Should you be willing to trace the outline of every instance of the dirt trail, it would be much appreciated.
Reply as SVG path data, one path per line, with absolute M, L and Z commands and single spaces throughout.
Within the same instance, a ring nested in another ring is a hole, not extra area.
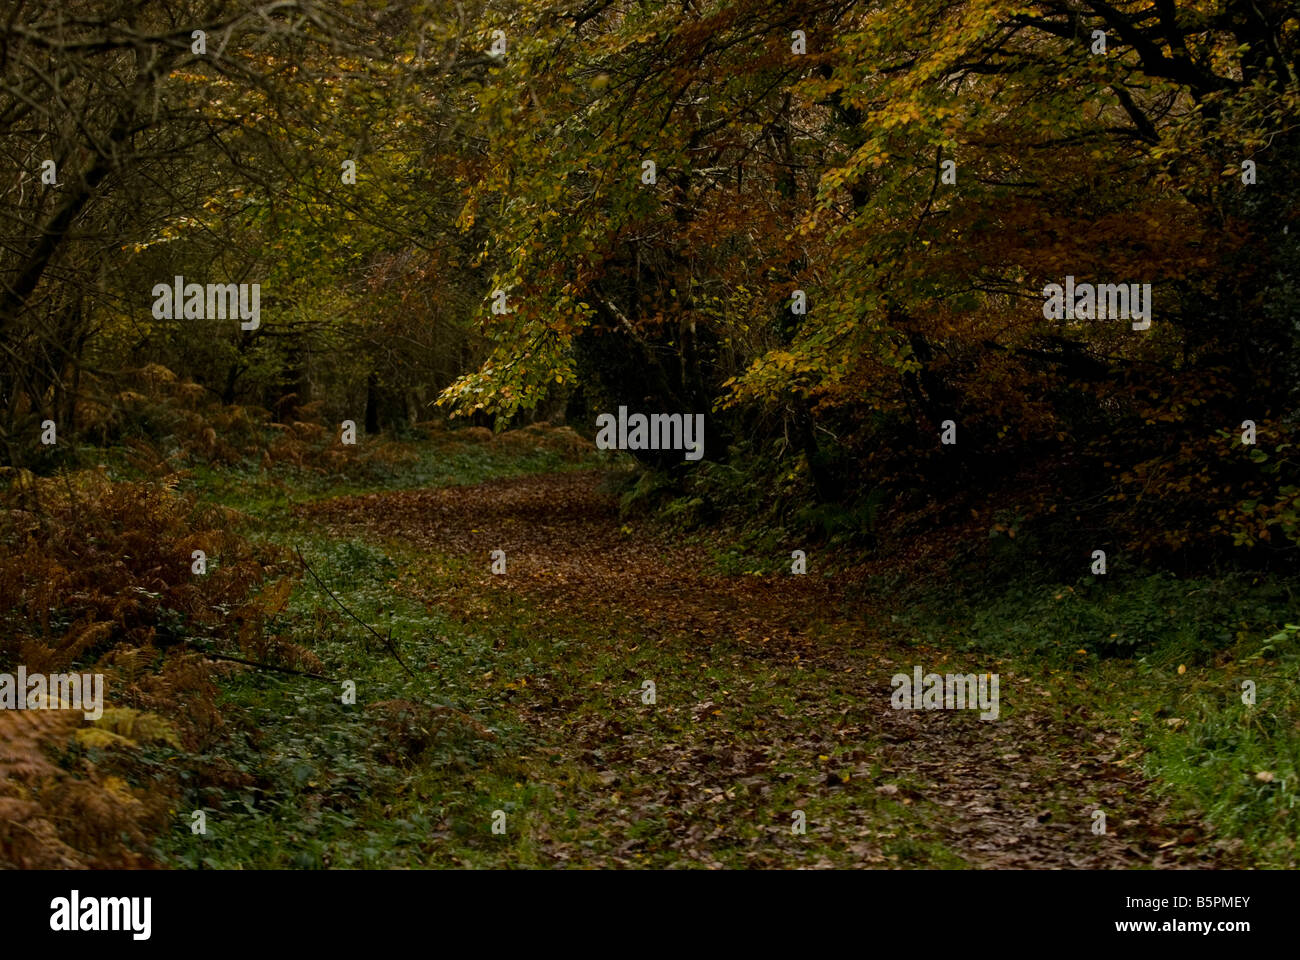
M 732 666 L 723 701 L 705 700 L 682 712 L 686 727 L 672 747 L 640 740 L 616 719 L 573 721 L 565 698 L 545 695 L 546 683 L 524 709 L 529 722 L 554 729 L 556 740 L 578 757 L 596 756 L 613 797 L 588 798 L 604 817 L 628 817 L 628 802 L 649 805 L 665 822 L 679 826 L 683 854 L 711 864 L 710 843 L 728 829 L 708 805 L 723 796 L 743 806 L 748 789 L 759 803 L 773 778 L 805 770 L 811 793 L 854 790 L 931 810 L 925 837 L 975 866 L 1022 868 L 1110 868 L 1200 864 L 1204 844 L 1195 825 L 1166 823 L 1130 759 L 1119 756 L 1116 736 L 1099 728 L 1080 708 L 1068 716 L 1035 709 L 1035 681 L 1002 673 L 1001 700 L 1016 705 L 1010 716 L 984 724 L 969 712 L 892 710 L 889 677 L 918 663 L 942 673 L 944 651 L 920 649 L 880 628 L 890 617 L 851 586 L 818 576 L 711 576 L 705 553 L 649 529 L 622 527 L 611 499 L 598 492 L 599 474 L 587 472 L 531 476 L 464 487 L 346 497 L 314 505 L 306 512 L 341 535 L 392 537 L 441 555 L 468 558 L 483 572 L 464 579 L 444 601 L 454 611 L 485 618 L 498 591 L 521 593 L 539 610 L 606 626 L 612 637 L 633 636 L 674 653 Z M 727 723 L 737 700 L 767 683 L 791 685 L 799 711 L 773 711 L 762 719 L 764 746 L 741 745 Z M 872 804 L 864 802 L 859 822 L 836 825 L 853 864 L 888 865 Z M 789 829 L 774 829 L 746 855 L 754 865 L 791 865 Z M 870 741 L 876 744 L 850 775 L 818 761 L 835 747 Z M 508 557 L 507 576 L 490 576 L 487 556 L 500 548 Z M 1107 810 L 1108 835 L 1093 836 L 1090 815 L 1099 806 Z M 613 859 L 633 864 L 634 843 Z

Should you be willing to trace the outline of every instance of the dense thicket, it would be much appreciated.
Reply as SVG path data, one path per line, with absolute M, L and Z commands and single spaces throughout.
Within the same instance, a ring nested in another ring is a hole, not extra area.
M 1046 534 L 1198 559 L 1246 550 L 1266 559 L 1285 551 L 1295 534 L 1298 487 L 1292 462 L 1297 354 L 1300 21 L 1285 2 L 837 2 L 545 3 L 80 2 L 49 8 L 21 3 L 0 27 L 0 142 L 10 163 L 0 275 L 4 455 L 9 463 L 37 463 L 41 422 L 104 441 L 143 427 L 130 415 L 138 371 L 162 366 L 218 403 L 263 406 L 278 420 L 353 418 L 373 430 L 428 418 L 438 395 L 449 410 L 506 418 L 569 409 L 586 424 L 613 408 L 706 414 L 709 461 L 732 459 L 769 484 L 777 507 L 814 501 L 953 522 L 996 500 L 1011 530 L 1035 520 Z M 262 325 L 251 331 L 229 321 L 154 319 L 150 289 L 174 278 L 262 284 Z M 1044 319 L 1042 289 L 1065 280 L 1152 285 L 1151 324 Z M 1255 422 L 1258 443 L 1241 443 L 1244 420 Z M 54 161 L 57 182 L 42 183 L 42 161 Z M 958 442 L 939 442 L 949 420 Z

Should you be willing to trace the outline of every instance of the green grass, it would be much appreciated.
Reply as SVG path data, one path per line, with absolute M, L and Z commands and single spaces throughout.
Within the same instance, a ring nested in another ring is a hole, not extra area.
M 362 541 L 329 539 L 291 514 L 293 503 L 374 490 L 477 483 L 486 479 L 578 467 L 550 451 L 501 450 L 490 444 L 441 444 L 426 441 L 410 444 L 418 459 L 378 473 L 367 465 L 351 473 L 330 476 L 284 466 L 273 469 L 197 467 L 182 485 L 204 499 L 240 509 L 254 518 L 247 532 L 256 538 L 299 547 L 315 571 L 358 618 L 399 640 L 401 657 L 418 673 L 412 679 L 364 628 L 338 609 L 308 577 L 298 584 L 286 610 L 269 626 L 271 631 L 316 653 L 331 676 L 356 682 L 357 705 L 343 705 L 341 685 L 251 670 L 222 682 L 222 706 L 237 733 L 212 756 L 194 759 L 226 765 L 249 782 L 226 791 L 192 790 L 177 814 L 177 829 L 159 841 L 159 855 L 171 865 L 219 868 L 412 867 L 476 861 L 494 809 L 526 809 L 536 789 L 517 787 L 508 757 L 528 745 L 523 730 L 508 711 L 494 710 L 478 679 L 497 662 L 484 635 L 450 622 L 394 586 L 429 566 L 427 558 L 406 554 L 401 564 L 385 551 Z M 395 765 L 380 757 L 385 737 L 364 705 L 397 698 L 449 706 L 481 718 L 499 737 L 495 742 L 469 735 L 451 722 Z M 197 837 L 188 829 L 193 809 L 207 813 L 207 834 Z M 444 563 L 446 577 L 462 573 L 455 563 Z M 422 669 L 436 660 L 436 674 Z
M 1294 584 L 1273 578 L 1240 575 L 1181 580 L 1161 573 L 1137 577 L 1089 577 L 1076 583 L 1017 587 L 998 595 L 938 596 L 932 592 L 910 597 L 900 623 L 932 644 L 999 657 L 1049 679 L 1061 713 L 1079 704 L 1123 735 L 1124 752 L 1140 752 L 1142 769 L 1178 816 L 1202 819 L 1221 847 L 1260 867 L 1293 868 L 1300 862 L 1295 811 L 1300 783 L 1300 644 L 1295 630 L 1278 630 L 1284 622 L 1295 619 Z M 1242 703 L 1242 681 L 1255 683 L 1255 704 Z
M 860 704 L 849 689 L 840 698 L 810 705 L 792 667 L 774 684 L 772 665 L 749 662 L 724 644 L 693 653 L 688 645 L 650 642 L 631 621 L 598 624 L 547 614 L 545 624 L 531 604 L 507 595 L 480 630 L 444 619 L 417 601 L 421 593 L 437 594 L 463 573 L 458 566 L 394 543 L 381 545 L 308 538 L 303 553 L 325 581 L 361 619 L 400 638 L 402 656 L 421 676 L 409 679 L 361 627 L 335 611 L 319 612 L 322 598 L 311 583 L 300 584 L 276 628 L 314 650 L 333 675 L 356 680 L 359 701 L 422 699 L 466 710 L 492 729 L 499 739 L 486 742 L 451 724 L 419 750 L 390 765 L 375 757 L 385 741 L 363 706 L 343 707 L 332 685 L 262 673 L 247 673 L 224 684 L 224 707 L 241 727 L 255 732 L 222 751 L 254 783 L 245 788 L 189 797 L 187 808 L 208 811 L 208 834 L 194 838 L 185 815 L 162 845 L 168 863 L 217 868 L 423 867 L 430 866 L 529 867 L 555 863 L 540 851 L 539 836 L 575 865 L 604 863 L 615 854 L 634 866 L 667 867 L 697 864 L 674 841 L 694 827 L 703 831 L 716 865 L 745 866 L 758 848 L 771 850 L 771 865 L 855 862 L 838 825 L 870 822 L 870 839 L 884 849 L 884 864 L 959 866 L 962 861 L 940 844 L 914 839 L 918 824 L 941 813 L 924 804 L 909 807 L 872 789 L 880 774 L 832 791 L 814 784 L 811 774 L 823 767 L 847 771 L 873 754 L 869 740 L 833 751 L 824 765 L 815 761 L 816 745 L 773 769 L 768 791 L 720 773 L 716 782 L 691 788 L 704 801 L 692 816 L 649 798 L 673 779 L 673 758 L 729 731 L 735 750 L 763 750 L 770 739 L 764 720 L 774 714 L 831 716 Z M 555 703 L 565 719 L 552 729 L 525 728 L 518 720 L 519 705 L 536 696 Z M 724 716 L 692 717 L 689 706 L 709 698 L 725 705 Z M 639 691 L 645 677 L 658 682 L 658 706 L 643 705 Z M 791 835 L 791 813 L 800 808 L 807 815 L 807 835 Z M 506 812 L 506 834 L 490 832 L 495 810 Z M 612 794 L 601 775 L 616 769 L 621 780 Z M 811 670 L 801 678 L 816 684 L 824 679 Z
M 381 491 L 475 484 L 494 479 L 611 465 L 613 457 L 595 451 L 577 460 L 566 458 L 560 451 L 516 443 L 458 441 L 454 431 L 447 440 L 416 439 L 401 444 L 408 458 L 394 464 L 359 458 L 331 470 L 299 467 L 291 463 L 276 463 L 267 468 L 252 460 L 232 465 L 216 465 L 182 459 L 174 461 L 186 478 L 184 486 L 205 499 L 256 514 L 260 520 L 287 521 L 289 505 L 323 498 Z M 103 465 L 114 478 L 135 479 L 141 475 L 123 448 L 103 449 L 84 444 L 68 457 L 80 466 Z M 362 439 L 360 448 L 379 441 Z
M 367 631 L 334 608 L 310 580 L 301 584 L 273 629 L 316 652 L 330 675 L 356 683 L 357 705 L 342 704 L 342 684 L 250 671 L 224 683 L 222 707 L 241 734 L 219 751 L 253 782 L 213 797 L 196 790 L 187 800 L 208 812 L 208 834 L 200 839 L 181 829 L 168 839 L 167 851 L 177 864 L 217 867 L 375 867 L 418 866 L 426 861 L 435 823 L 461 802 L 452 789 L 420 793 L 395 817 L 372 798 L 397 797 L 413 789 L 402 785 L 411 765 L 428 764 L 445 771 L 472 769 L 489 761 L 501 745 L 457 735 L 454 728 L 395 765 L 379 756 L 388 745 L 366 704 L 401 699 L 473 709 L 475 691 L 464 675 L 490 661 L 483 638 L 449 630 L 446 623 L 390 588 L 398 567 L 380 552 L 351 542 L 316 539 L 305 543 L 303 553 L 326 584 L 363 620 L 401 639 L 400 654 L 414 668 L 453 651 L 457 669 L 441 671 L 436 680 L 408 677 Z M 511 744 L 508 728 L 500 743 Z

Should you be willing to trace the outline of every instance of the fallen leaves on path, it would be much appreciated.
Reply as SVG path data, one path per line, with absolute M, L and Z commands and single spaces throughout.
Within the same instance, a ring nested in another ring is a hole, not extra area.
M 645 643 L 685 675 L 662 678 L 651 730 L 615 710 L 579 709 L 610 697 L 573 676 L 515 679 L 507 686 L 518 710 L 565 754 L 593 770 L 590 786 L 565 785 L 561 794 L 606 836 L 622 837 L 605 859 L 638 866 L 651 848 L 668 848 L 681 858 L 711 867 L 739 861 L 756 866 L 907 865 L 910 841 L 941 844 L 970 866 L 1019 868 L 1103 868 L 1176 865 L 1203 856 L 1194 824 L 1167 824 L 1137 771 L 1117 761 L 1118 735 L 1084 715 L 1055 720 L 1035 695 L 1035 684 L 1004 674 L 1002 698 L 1014 715 L 986 724 L 969 712 L 893 710 L 889 677 L 914 663 L 939 664 L 946 652 L 907 646 L 887 631 L 888 613 L 854 586 L 816 575 L 724 576 L 711 572 L 708 551 L 645 523 L 628 530 L 595 472 L 571 472 L 494 481 L 473 486 L 343 497 L 302 508 L 336 535 L 399 539 L 428 554 L 466 561 L 470 571 L 437 597 L 438 605 L 465 621 L 490 621 L 503 593 L 531 603 L 538 630 L 560 630 L 572 618 L 603 627 L 610 651 L 631 656 Z M 808 816 L 807 836 L 791 833 L 789 810 L 773 811 L 770 796 L 793 785 L 803 791 L 811 808 L 827 797 L 852 799 L 819 808 L 833 813 L 834 823 Z M 543 825 L 534 838 L 558 863 L 586 861 L 584 852 L 551 836 Z M 756 709 L 777 686 L 798 708 Z M 1095 837 L 1090 829 L 1094 809 L 1106 810 L 1108 834 Z M 490 573 L 494 549 L 507 555 L 507 575 Z M 634 704 L 640 676 L 629 669 L 625 702 Z M 923 807 L 936 813 L 918 822 L 913 811 Z

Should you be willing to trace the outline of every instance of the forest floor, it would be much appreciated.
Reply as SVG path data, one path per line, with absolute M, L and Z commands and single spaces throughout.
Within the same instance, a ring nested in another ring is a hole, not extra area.
M 1219 837 L 1150 778 L 1140 731 L 1169 723 L 1134 687 L 1144 681 L 1131 663 L 1095 663 L 1070 670 L 1032 657 L 999 656 L 920 638 L 901 602 L 843 571 L 819 573 L 814 551 L 806 575 L 736 570 L 724 532 L 683 534 L 649 520 L 628 522 L 604 483 L 608 471 L 538 460 L 472 483 L 282 499 L 263 515 L 266 538 L 301 546 L 314 571 L 350 611 L 345 614 L 305 577 L 281 623 L 285 635 L 312 646 L 332 675 L 356 682 L 356 706 L 312 681 L 248 672 L 228 685 L 228 704 L 254 731 L 242 753 L 261 786 L 211 803 L 214 828 L 200 850 L 178 833 L 170 852 L 177 865 L 421 867 L 460 866 L 1133 868 L 1249 865 L 1239 840 Z M 1000 716 L 982 721 L 977 710 L 893 710 L 890 677 L 917 667 L 939 673 L 998 673 Z M 506 573 L 492 573 L 492 551 L 505 551 Z M 401 664 L 375 636 L 392 636 Z M 1093 833 L 1097 810 L 1105 812 L 1105 833 Z
M 661 865 L 679 858 L 710 866 L 941 866 L 1097 868 L 1173 864 L 1195 856 L 1196 825 L 1167 822 L 1114 732 L 1077 709 L 1053 709 L 1039 678 L 1001 671 L 1002 716 L 986 723 L 971 712 L 894 710 L 889 677 L 914 666 L 971 672 L 940 650 L 919 648 L 889 629 L 890 609 L 815 575 L 717 575 L 706 546 L 672 541 L 652 529 L 621 526 L 614 499 L 599 492 L 599 473 L 571 472 L 527 476 L 464 487 L 337 498 L 313 506 L 309 515 L 341 538 L 359 534 L 463 562 L 476 573 L 435 583 L 427 599 L 493 635 L 498 657 L 483 682 L 511 694 L 507 702 L 536 737 L 535 760 L 520 760 L 521 777 L 546 787 L 552 801 L 520 805 L 508 830 L 526 831 L 535 861 Z M 506 552 L 506 574 L 490 573 L 492 550 Z M 1108 833 L 1091 833 L 1095 809 L 1107 811 Z M 806 834 L 794 832 L 794 810 L 805 812 Z M 643 703 L 645 680 L 655 684 L 654 705 Z

